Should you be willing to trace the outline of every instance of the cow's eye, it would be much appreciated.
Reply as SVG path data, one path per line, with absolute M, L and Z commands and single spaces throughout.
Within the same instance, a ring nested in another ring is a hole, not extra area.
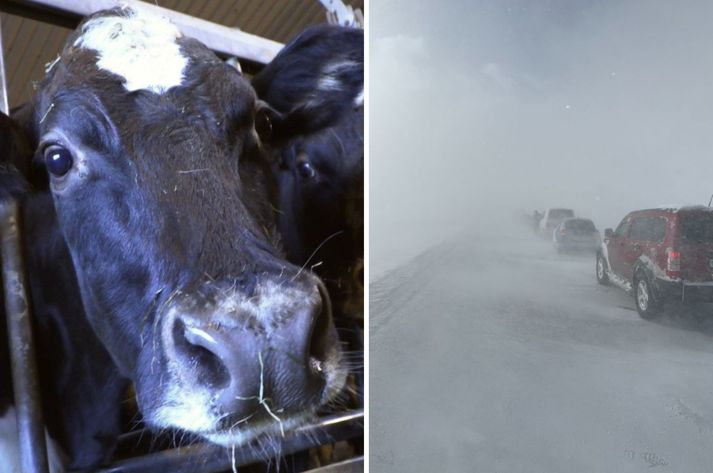
M 299 173 L 302 178 L 309 179 L 313 178 L 315 176 L 316 172 L 313 166 L 307 161 L 302 161 L 298 163 L 297 168 Z
M 45 150 L 44 154 L 46 166 L 49 172 L 56 177 L 61 177 L 67 174 L 72 167 L 74 162 L 72 154 L 65 148 L 58 146 L 50 146 Z

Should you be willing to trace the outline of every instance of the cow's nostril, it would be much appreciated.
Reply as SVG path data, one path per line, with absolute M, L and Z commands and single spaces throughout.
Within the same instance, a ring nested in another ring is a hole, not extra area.
M 177 320 L 174 326 L 173 334 L 176 350 L 181 356 L 180 362 L 184 364 L 183 369 L 193 371 L 196 378 L 200 384 L 213 389 L 217 389 L 230 385 L 230 375 L 227 368 L 216 353 L 216 342 L 211 335 L 200 329 L 186 326 L 183 321 Z

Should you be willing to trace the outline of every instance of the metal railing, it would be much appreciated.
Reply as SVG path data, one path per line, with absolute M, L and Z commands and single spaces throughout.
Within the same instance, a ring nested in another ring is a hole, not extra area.
M 45 441 L 38 368 L 36 361 L 30 314 L 30 308 L 27 290 L 25 269 L 22 256 L 18 204 L 12 200 L 0 203 L 0 241 L 2 265 L 2 275 L 9 348 L 21 459 L 22 471 L 28 473 L 46 473 L 48 469 L 48 461 Z
M 264 453 L 252 443 L 232 449 L 206 443 L 198 443 L 191 445 L 166 450 L 120 461 L 108 467 L 97 471 L 96 473 L 145 473 L 159 471 L 178 473 L 217 473 L 263 461 Z M 280 455 L 288 455 L 324 444 L 353 439 L 363 435 L 364 412 L 360 410 L 325 417 L 314 423 L 286 433 L 279 446 Z

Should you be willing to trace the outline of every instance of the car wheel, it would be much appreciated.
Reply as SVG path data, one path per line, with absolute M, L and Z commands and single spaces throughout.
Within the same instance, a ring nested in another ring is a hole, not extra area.
M 606 262 L 603 256 L 598 252 L 596 259 L 596 275 L 598 283 L 602 285 L 609 285 L 610 281 L 607 272 L 607 267 Z
M 648 320 L 654 318 L 661 311 L 661 304 L 654 296 L 652 288 L 646 277 L 641 276 L 634 280 L 634 295 L 637 311 L 641 317 Z

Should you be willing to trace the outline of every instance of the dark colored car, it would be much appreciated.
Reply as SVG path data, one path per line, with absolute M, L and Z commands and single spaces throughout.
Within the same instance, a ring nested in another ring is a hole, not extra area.
M 606 228 L 604 240 L 596 257 L 596 276 L 600 284 L 612 283 L 633 293 L 638 313 L 645 318 L 650 318 L 660 312 L 666 302 L 713 302 L 713 210 L 707 207 L 683 207 L 675 208 L 642 210 L 629 213 L 614 231 Z
M 565 220 L 556 227 L 553 233 L 553 242 L 555 249 L 559 252 L 563 252 L 567 251 L 574 252 L 596 252 L 599 248 L 601 241 L 600 235 L 594 224 L 590 219 L 580 218 L 572 218 Z

